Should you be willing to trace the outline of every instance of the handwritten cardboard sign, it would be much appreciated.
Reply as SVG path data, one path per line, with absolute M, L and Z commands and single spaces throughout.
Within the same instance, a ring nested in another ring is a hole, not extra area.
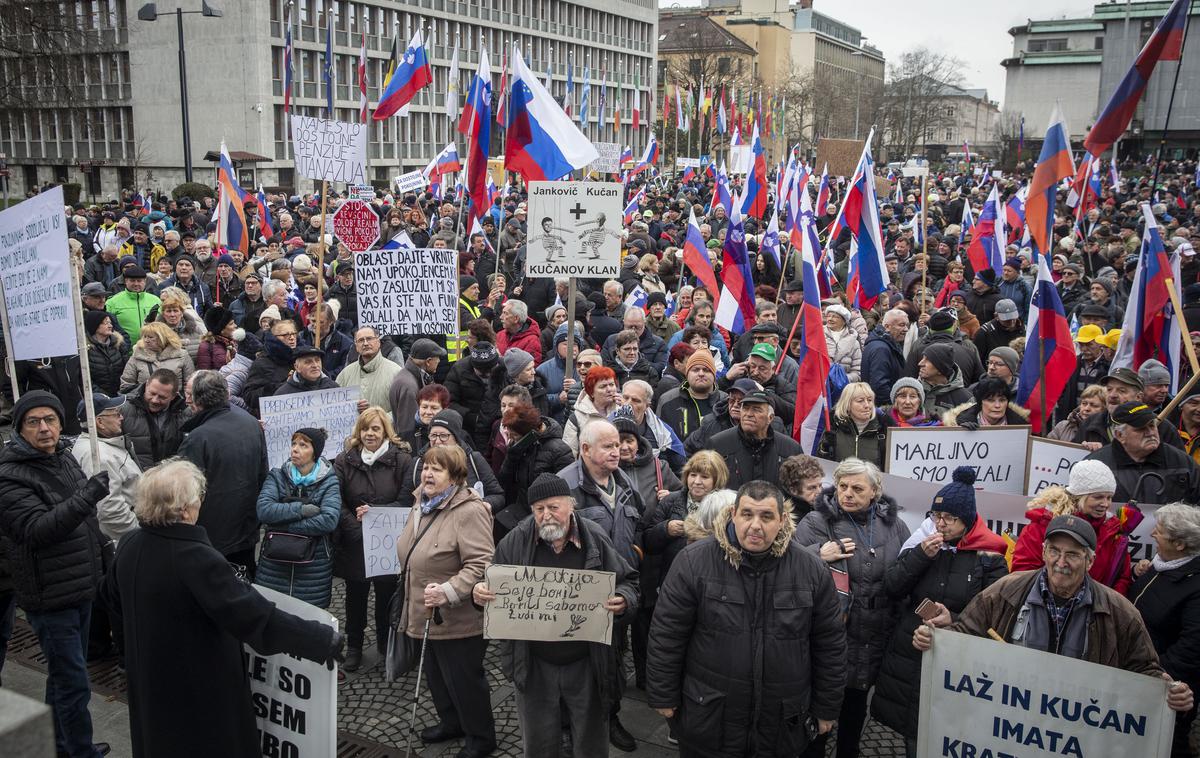
M 397 554 L 396 542 L 405 527 L 412 509 L 401 507 L 373 507 L 362 518 L 363 549 L 365 572 L 367 577 L 386 575 L 397 575 L 402 567 Z
M 366 125 L 291 114 L 291 125 L 296 171 L 300 176 L 316 180 L 360 185 L 367 184 L 366 164 L 368 129 Z
M 355 266 L 359 325 L 373 327 L 381 334 L 450 334 L 458 332 L 458 299 L 457 252 L 452 249 L 414 249 L 402 247 L 398 242 L 396 247 L 389 247 L 357 254 Z
M 1077 444 L 1031 436 L 1029 440 L 1027 482 L 1025 494 L 1032 496 L 1053 485 L 1064 485 L 1068 484 L 1070 468 L 1077 462 L 1084 459 L 1090 452 L 1088 448 Z
M 485 606 L 484 637 L 490 639 L 597 642 L 610 645 L 612 636 L 613 616 L 603 605 L 615 593 L 615 573 L 609 572 L 523 566 L 493 565 L 486 570 L 486 581 L 498 598 Z
M 289 460 L 292 433 L 303 427 L 325 428 L 328 441 L 321 456 L 331 461 L 341 452 L 345 439 L 350 436 L 358 416 L 357 405 L 361 392 L 357 386 L 260 398 L 260 408 L 270 467 L 275 468 Z
M 941 484 L 950 482 L 954 470 L 960 466 L 971 466 L 977 470 L 976 487 L 994 492 L 1021 494 L 1025 492 L 1026 461 L 1030 426 L 1004 426 L 968 430 L 957 427 L 888 428 L 885 471 L 916 480 Z

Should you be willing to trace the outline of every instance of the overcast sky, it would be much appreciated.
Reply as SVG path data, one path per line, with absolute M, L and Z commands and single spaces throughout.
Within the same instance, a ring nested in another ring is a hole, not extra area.
M 986 88 L 990 99 L 1003 103 L 1005 71 L 999 62 L 1012 53 L 1012 39 L 1006 31 L 1030 18 L 1040 19 L 1089 16 L 1097 0 L 1004 0 L 1000 2 L 965 2 L 953 0 L 815 0 L 814 7 L 817 11 L 856 27 L 891 61 L 905 51 L 921 46 L 944 51 L 964 61 L 963 77 L 968 86 Z M 660 1 L 661 7 L 698 5 L 690 0 Z

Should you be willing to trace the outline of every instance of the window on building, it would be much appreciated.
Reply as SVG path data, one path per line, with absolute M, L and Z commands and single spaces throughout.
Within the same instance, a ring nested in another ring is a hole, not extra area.
M 1104 36 L 1097 36 L 1094 40 L 1094 49 L 1098 50 L 1102 50 L 1104 46 Z
M 727 75 L 730 73 L 731 65 L 731 61 L 729 57 L 720 57 L 718 60 L 718 73 L 722 75 Z
M 1030 39 L 1028 46 L 1028 52 L 1041 52 L 1064 51 L 1068 49 L 1066 38 L 1045 38 L 1041 39 Z
M 689 73 L 694 77 L 698 77 L 702 75 L 703 71 L 703 63 L 702 59 L 694 58 L 689 60 Z
M 945 139 L 947 143 L 953 142 L 954 135 L 952 130 L 947 129 L 945 133 Z

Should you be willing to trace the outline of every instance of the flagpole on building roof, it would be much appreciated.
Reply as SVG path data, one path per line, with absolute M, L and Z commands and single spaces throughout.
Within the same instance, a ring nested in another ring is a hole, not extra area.
M 1151 185 L 1152 196 L 1157 189 L 1157 185 L 1161 163 L 1162 153 L 1165 147 L 1170 118 L 1178 85 L 1178 81 L 1184 60 L 1183 55 L 1185 50 L 1188 31 L 1190 24 L 1190 17 L 1194 0 L 1188 0 L 1188 7 L 1184 14 L 1184 26 L 1180 46 L 1180 54 L 1174 78 L 1158 146 L 1155 157 L 1155 167 Z

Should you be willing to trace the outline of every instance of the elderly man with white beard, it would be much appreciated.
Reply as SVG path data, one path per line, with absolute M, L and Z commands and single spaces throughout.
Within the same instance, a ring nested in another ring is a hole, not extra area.
M 573 641 L 548 642 L 505 640 L 500 641 L 505 673 L 515 686 L 524 757 L 535 758 L 558 754 L 563 729 L 562 712 L 566 711 L 570 725 L 574 758 L 606 758 L 609 754 L 608 716 L 611 698 L 620 696 L 609 687 L 616 659 L 612 645 Z M 593 521 L 575 516 L 575 499 L 565 480 L 550 474 L 541 474 L 529 487 L 528 498 L 532 512 L 501 540 L 495 549 L 494 564 L 612 572 L 616 573 L 615 593 L 605 604 L 606 609 L 618 617 L 632 618 L 639 600 L 637 572 L 617 553 L 605 531 Z M 475 605 L 481 607 L 497 598 L 484 581 L 475 585 L 472 595 Z

